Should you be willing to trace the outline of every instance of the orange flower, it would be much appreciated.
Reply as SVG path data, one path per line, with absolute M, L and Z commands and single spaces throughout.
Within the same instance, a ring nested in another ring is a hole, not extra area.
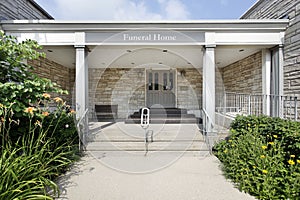
M 33 107 L 29 107 L 25 109 L 24 112 L 31 114 L 33 114 L 33 113 L 35 110 L 35 108 Z
M 62 103 L 64 101 L 59 97 L 55 97 L 54 100 L 56 103 Z
M 42 127 L 42 125 L 40 121 L 38 119 L 35 123 L 36 126 Z
M 46 93 L 45 92 L 42 96 L 47 99 L 49 99 L 51 97 L 50 94 Z
M 75 110 L 71 109 L 70 112 L 72 114 L 76 113 L 75 112 Z
M 47 116 L 49 115 L 49 112 L 45 111 L 46 112 L 42 112 L 42 115 L 46 117 Z

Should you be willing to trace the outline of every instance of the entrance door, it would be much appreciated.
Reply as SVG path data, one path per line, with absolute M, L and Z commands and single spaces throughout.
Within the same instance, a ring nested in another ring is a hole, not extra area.
M 174 108 L 176 103 L 175 98 L 175 71 L 173 70 L 149 70 L 148 69 L 146 79 L 147 77 L 147 106 L 150 107 L 156 104 L 157 104 L 165 108 Z

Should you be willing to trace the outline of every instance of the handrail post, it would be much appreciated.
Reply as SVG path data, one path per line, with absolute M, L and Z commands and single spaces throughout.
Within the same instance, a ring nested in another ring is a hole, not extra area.
M 143 129 L 144 129 L 145 133 L 145 156 L 147 155 L 148 151 L 148 135 L 147 130 L 149 126 L 150 120 L 150 109 L 145 107 L 146 108 L 142 108 L 141 113 L 141 120 L 140 124 Z M 152 132 L 151 140 L 153 140 L 153 134 Z
M 249 93 L 248 98 L 248 115 L 251 115 L 251 96 Z
M 76 125 L 79 137 L 79 150 L 81 150 L 81 142 L 84 146 L 86 145 L 85 134 L 88 133 L 88 118 L 86 118 L 86 116 L 88 112 L 88 107 L 84 112 L 83 114 L 78 121 Z M 81 128 L 80 126 L 83 121 L 83 133 Z
M 294 110 L 294 114 L 295 112 L 294 116 L 294 120 L 297 121 L 298 117 L 297 109 L 298 111 L 297 106 L 297 98 L 295 95 L 294 100 L 294 105 L 295 103 Z

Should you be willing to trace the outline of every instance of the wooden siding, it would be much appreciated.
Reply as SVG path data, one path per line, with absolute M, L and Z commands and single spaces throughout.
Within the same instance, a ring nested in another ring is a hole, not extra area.
M 28 19 L 54 19 L 37 4 L 31 0 L 0 0 L 0 20 L 7 20 Z

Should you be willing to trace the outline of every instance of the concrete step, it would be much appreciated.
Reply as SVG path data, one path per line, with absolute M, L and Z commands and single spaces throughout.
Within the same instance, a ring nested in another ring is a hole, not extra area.
M 162 141 L 164 142 L 156 142 L 148 143 L 148 151 L 208 151 L 208 147 L 207 147 L 206 143 L 205 143 L 201 141 L 184 141 L 168 142 Z M 123 142 L 92 142 L 87 144 L 86 149 L 88 151 L 145 151 L 145 142 L 139 141 L 129 142 L 125 142 L 121 141 Z
M 114 133 L 108 134 L 103 133 L 99 133 L 95 135 L 88 135 L 87 137 L 87 141 L 90 142 L 117 142 L 121 141 L 128 142 L 143 142 L 145 138 L 145 134 L 141 134 L 140 136 L 136 136 L 123 134 Z M 177 142 L 184 141 L 204 141 L 204 137 L 200 134 L 196 134 L 198 135 L 188 137 L 188 136 L 177 135 L 175 134 L 171 135 L 167 135 L 161 134 L 157 135 L 153 134 L 153 140 L 156 142 L 170 142 L 179 141 Z
M 124 122 L 112 123 L 104 123 L 96 122 L 94 123 L 90 123 L 90 131 L 87 137 L 88 144 L 87 145 L 87 151 L 110 152 L 118 151 L 143 152 L 145 151 L 145 130 L 140 125 L 126 124 Z M 149 151 L 176 151 L 180 152 L 191 151 L 207 151 L 209 150 L 202 135 L 199 131 L 199 127 L 194 124 L 176 124 L 172 125 L 166 124 L 151 124 L 147 130 L 153 134 L 153 143 L 148 143 Z M 149 139 L 151 138 L 149 133 Z
M 165 117 L 167 118 L 150 118 L 150 124 L 198 124 L 199 122 L 200 121 L 196 118 L 171 118 Z M 140 118 L 129 118 L 125 120 L 125 123 L 130 124 L 140 124 Z
M 195 115 L 193 114 L 180 114 L 182 113 L 174 114 L 158 113 L 156 114 L 150 114 L 150 117 L 151 119 L 156 118 L 183 118 L 181 119 L 186 118 L 195 118 Z M 135 118 L 140 119 L 140 114 L 138 113 L 134 113 L 136 114 L 130 115 L 130 118 Z
M 87 141 L 91 142 L 95 141 L 102 142 L 108 141 L 106 142 L 123 141 L 127 142 L 134 141 L 144 141 L 145 137 L 145 131 L 140 127 L 136 127 L 135 129 L 131 128 L 132 129 L 126 129 L 120 126 L 120 129 L 111 129 L 109 128 L 92 132 L 89 133 L 86 137 Z M 198 141 L 204 141 L 203 135 L 198 131 L 197 126 L 193 126 L 194 129 L 187 129 L 179 130 L 175 128 L 173 129 L 168 128 L 166 129 L 152 126 L 146 131 L 149 132 L 148 136 L 153 136 L 154 141 L 193 141 L 191 140 Z

